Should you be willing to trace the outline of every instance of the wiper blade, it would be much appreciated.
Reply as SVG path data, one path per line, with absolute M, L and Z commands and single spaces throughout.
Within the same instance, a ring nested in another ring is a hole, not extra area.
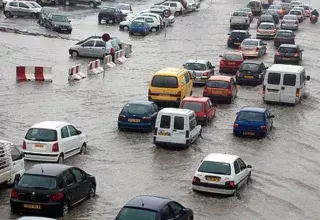
M 33 189 L 40 190 L 47 190 L 51 188 L 43 187 L 33 187 Z

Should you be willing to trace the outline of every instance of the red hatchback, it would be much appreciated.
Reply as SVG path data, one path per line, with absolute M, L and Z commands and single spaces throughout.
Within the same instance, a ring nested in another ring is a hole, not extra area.
M 241 65 L 245 59 L 245 58 L 242 52 L 226 52 L 223 56 L 221 55 L 219 56 L 223 58 L 220 61 L 220 67 L 219 72 L 224 73 L 236 73 Z
M 195 112 L 196 116 L 196 120 L 198 124 L 206 125 L 211 121 L 214 116 L 215 118 L 216 109 L 216 105 L 211 103 L 210 99 L 207 97 L 201 97 L 192 96 L 188 97 L 185 97 L 182 101 L 180 105 L 180 108 L 193 110 Z

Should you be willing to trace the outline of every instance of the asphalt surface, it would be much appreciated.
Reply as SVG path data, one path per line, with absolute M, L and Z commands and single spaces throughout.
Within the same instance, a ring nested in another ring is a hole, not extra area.
M 174 26 L 167 29 L 166 38 L 163 32 L 143 37 L 138 36 L 130 37 L 127 32 L 119 31 L 117 25 L 98 25 L 97 17 L 98 9 L 77 6 L 72 9 L 60 8 L 71 18 L 74 30 L 71 35 L 57 34 L 38 26 L 34 20 L 25 18 L 6 19 L 2 13 L 0 17 L 0 27 L 9 27 L 40 34 L 47 34 L 66 37 L 71 40 L 0 32 L 0 138 L 21 144 L 27 130 L 32 124 L 46 120 L 64 120 L 74 124 L 87 135 L 89 142 L 87 154 L 75 156 L 64 163 L 80 167 L 97 178 L 97 198 L 82 203 L 71 211 L 65 219 L 113 219 L 125 202 L 137 195 L 145 194 L 170 197 L 193 209 L 197 220 L 226 219 L 230 220 L 241 219 L 252 220 L 263 219 L 320 220 L 320 180 L 320 157 L 319 136 L 320 124 L 319 111 L 320 107 L 319 44 L 317 40 L 320 36 L 319 23 L 313 25 L 307 19 L 302 23 L 296 37 L 296 41 L 304 50 L 302 62 L 311 78 L 307 85 L 310 96 L 294 107 L 283 105 L 266 105 L 262 103 L 261 87 L 240 86 L 235 102 L 229 105 L 218 105 L 216 117 L 210 126 L 204 128 L 203 137 L 188 149 L 180 151 L 171 151 L 155 147 L 152 143 L 152 134 L 124 132 L 117 131 L 117 118 L 118 114 L 127 101 L 134 99 L 146 99 L 150 78 L 155 71 L 167 66 L 181 66 L 188 59 L 208 59 L 218 68 L 219 55 L 228 50 L 226 46 L 227 34 L 229 30 L 229 16 L 234 10 L 246 4 L 248 0 L 204 0 L 199 11 L 185 16 L 177 17 Z M 247 163 L 253 165 L 252 182 L 241 190 L 238 197 L 230 197 L 208 196 L 191 192 L 191 181 L 194 173 L 202 158 L 213 152 L 229 153 L 241 156 Z M 118 37 L 125 42 L 133 44 L 133 52 L 131 58 L 124 64 L 107 71 L 105 78 L 101 75 L 86 78 L 78 82 L 69 84 L 67 80 L 69 66 L 81 63 L 84 71 L 90 59 L 78 58 L 69 58 L 68 48 L 76 43 L 75 39 L 83 39 L 92 35 L 100 35 L 105 32 Z M 274 123 L 275 129 L 264 139 L 258 140 L 233 137 L 232 130 L 236 112 L 243 106 L 269 107 L 275 115 Z M 53 67 L 53 83 L 15 83 L 15 65 L 40 65 Z M 20 216 L 11 215 L 9 205 L 10 189 L 3 187 L 0 191 L 0 219 L 15 219 Z M 267 41 L 268 47 L 266 56 L 261 58 L 267 67 L 272 64 L 275 51 L 272 41 Z M 131 1 L 135 12 L 152 6 L 153 1 Z M 256 18 L 251 25 L 250 32 L 255 36 Z M 312 0 L 310 4 L 320 9 L 320 1 Z M 201 95 L 203 88 L 195 88 L 193 93 Z M 28 168 L 34 163 L 27 162 Z

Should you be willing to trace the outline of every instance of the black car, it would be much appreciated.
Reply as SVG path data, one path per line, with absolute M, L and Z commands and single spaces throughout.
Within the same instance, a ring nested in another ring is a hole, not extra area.
M 15 185 L 11 192 L 10 204 L 12 212 L 16 213 L 25 212 L 32 212 L 52 215 L 57 216 L 63 216 L 67 214 L 70 208 L 87 198 L 91 198 L 95 196 L 96 188 L 96 182 L 95 178 L 78 168 L 60 164 L 36 164 L 26 171 L 21 178 L 17 180 Z
M 263 82 L 266 71 L 267 68 L 265 66 L 263 62 L 257 61 L 247 60 L 249 61 L 244 61 L 239 68 L 239 69 L 236 74 L 236 82 L 239 84 L 253 84 L 258 85 L 262 83 Z
M 261 15 L 258 20 L 257 23 L 257 27 L 263 22 L 271 23 L 275 23 L 273 16 L 268 14 L 263 14 L 265 15 Z
M 124 219 L 129 220 L 140 220 L 144 219 L 153 220 L 187 220 L 194 219 L 193 212 L 192 210 L 184 207 L 177 202 L 167 198 L 158 197 L 154 196 L 137 196 L 125 204 L 118 214 L 115 220 L 120 220 Z
M 295 35 L 293 31 L 291 30 L 278 30 L 278 31 L 274 39 L 274 45 L 275 47 L 279 47 L 282 44 L 295 44 Z
M 274 57 L 274 63 L 294 63 L 299 65 L 299 64 L 302 59 L 302 54 L 303 50 L 301 50 L 299 46 L 294 44 L 281 44 L 276 53 Z
M 99 13 L 98 16 L 99 25 L 104 19 L 108 24 L 108 22 L 117 23 L 118 23 L 125 20 L 126 15 L 121 12 L 121 10 L 115 7 L 111 7 L 107 6 L 108 7 L 103 7 Z
M 53 30 L 51 31 L 64 32 L 71 34 L 72 30 L 72 27 L 70 23 L 71 22 L 68 18 L 67 16 L 61 14 L 55 13 L 53 13 L 48 15 L 46 20 L 44 22 L 44 26 L 47 28 Z
M 280 18 L 277 10 L 273 9 L 268 9 L 266 12 L 267 15 L 272 15 L 273 19 L 276 25 L 277 23 L 278 25 Z
M 251 37 L 251 35 L 248 31 L 244 30 L 234 30 L 230 33 L 228 33 L 229 36 L 227 42 L 227 46 L 230 47 L 239 47 L 243 40 Z
M 50 7 L 42 7 L 40 12 L 39 17 L 38 23 L 42 26 L 43 26 L 45 22 L 48 18 L 48 16 L 49 14 L 58 12 L 58 8 Z

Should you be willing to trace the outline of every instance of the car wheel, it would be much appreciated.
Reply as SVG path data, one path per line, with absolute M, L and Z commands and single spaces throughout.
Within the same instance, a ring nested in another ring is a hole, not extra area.
M 89 5 L 90 8 L 94 8 L 95 6 L 94 2 L 90 2 Z
M 64 201 L 61 206 L 60 215 L 62 217 L 66 216 L 68 214 L 69 210 L 69 203 L 66 201 Z
M 238 186 L 236 186 L 233 194 L 234 197 L 238 197 L 239 193 L 238 192 L 239 189 Z
M 157 28 L 156 27 L 152 27 L 151 30 L 151 32 L 157 32 Z
M 71 54 L 72 57 L 78 57 L 79 55 L 80 54 L 76 51 L 72 51 Z
M 193 220 L 194 219 L 192 215 L 188 220 Z
M 70 1 L 68 0 L 66 0 L 65 3 L 66 6 L 70 6 Z
M 128 26 L 124 26 L 123 29 L 123 30 L 128 31 L 129 29 L 129 27 Z
M 94 186 L 91 186 L 89 191 L 88 198 L 89 199 L 96 197 L 95 196 L 96 191 Z
M 129 35 L 133 35 L 133 32 L 129 31 Z
M 57 161 L 58 164 L 63 164 L 64 160 L 64 157 L 61 153 Z
M 174 16 L 178 16 L 179 14 L 179 12 L 177 10 L 174 14 Z
M 12 18 L 13 17 L 11 13 L 12 12 L 6 11 L 4 13 L 6 18 Z
M 35 13 L 31 13 L 31 17 L 33 18 L 37 18 L 37 15 Z
M 86 152 L 86 145 L 84 142 L 83 145 L 82 145 L 80 150 L 80 154 L 85 154 Z

